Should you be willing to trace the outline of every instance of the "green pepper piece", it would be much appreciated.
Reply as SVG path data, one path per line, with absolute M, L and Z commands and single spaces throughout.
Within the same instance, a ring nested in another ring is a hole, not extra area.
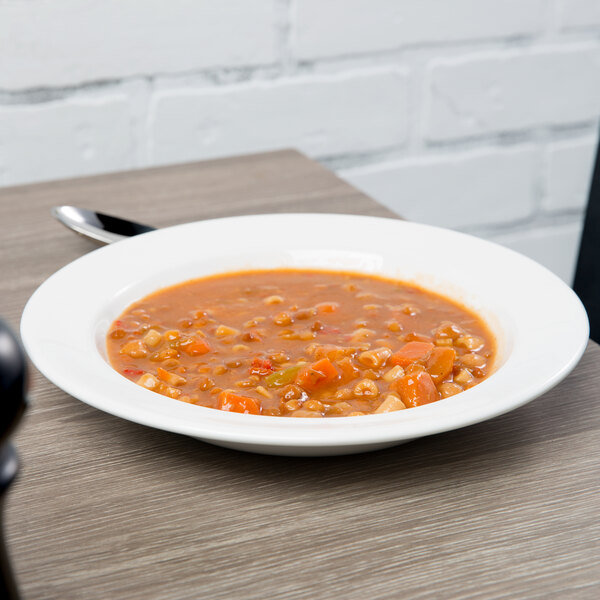
M 272 373 L 265 378 L 265 383 L 270 387 L 274 387 L 286 385 L 292 383 L 295 379 L 299 371 L 306 363 L 302 363 L 276 371 Z

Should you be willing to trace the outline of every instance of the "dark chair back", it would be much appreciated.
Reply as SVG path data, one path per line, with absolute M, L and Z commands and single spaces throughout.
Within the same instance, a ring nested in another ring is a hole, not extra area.
M 590 338 L 600 343 L 600 143 L 597 152 L 581 241 L 573 288 L 582 301 L 587 311 L 590 323 Z

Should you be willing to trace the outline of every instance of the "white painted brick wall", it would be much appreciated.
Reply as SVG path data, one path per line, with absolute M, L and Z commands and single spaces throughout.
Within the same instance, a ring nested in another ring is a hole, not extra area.
M 134 75 L 148 75 L 186 72 L 194 69 L 274 63 L 276 59 L 277 36 L 275 10 L 276 0 L 219 0 L 215 2 L 188 0 L 38 0 L 17 1 L 0 1 L 0 88 L 11 89 L 74 85 L 87 81 L 111 80 Z
M 379 200 L 391 209 L 411 220 L 447 227 L 464 229 L 480 225 L 500 224 L 523 220 L 533 215 L 535 208 L 535 189 L 539 168 L 539 157 L 532 146 L 497 150 L 478 150 L 417 158 L 342 171 L 341 175 L 366 193 Z
M 578 253 L 581 230 L 579 223 L 569 223 L 562 225 L 554 225 L 534 227 L 522 230 L 489 236 L 491 240 L 528 256 L 551 270 L 565 281 L 572 282 Z
M 127 98 L 107 96 L 103 98 L 71 99 L 61 101 L 27 105 L 0 106 L 0 185 L 11 185 L 79 175 L 86 175 L 130 168 L 132 164 L 133 141 L 130 129 L 130 104 Z
M 558 0 L 558 20 L 560 25 L 565 29 L 584 29 L 598 27 L 600 26 L 600 2 L 597 0 Z
M 545 22 L 545 0 L 441 0 L 297 0 L 295 8 L 294 33 L 294 44 L 298 57 L 302 60 L 389 50 L 409 45 L 520 36 L 538 33 L 543 29 Z
M 541 50 L 488 53 L 461 58 L 435 61 L 428 72 L 426 126 L 427 139 L 435 141 L 520 130 L 542 126 L 559 126 L 592 120 L 598 117 L 600 102 L 600 45 L 594 44 L 580 47 L 545 48 Z
M 364 152 L 402 145 L 406 139 L 408 118 L 407 105 L 407 78 L 402 72 L 386 70 L 366 73 L 345 73 L 340 76 L 283 78 L 274 82 L 247 83 L 216 89 L 176 89 L 157 93 L 151 113 L 152 160 L 161 163 L 170 163 L 287 147 L 292 144 L 310 155 L 325 156 L 353 152 Z
M 581 140 L 553 143 L 548 150 L 547 173 L 547 193 L 543 200 L 543 208 L 548 211 L 559 211 L 564 210 L 581 211 L 585 208 L 589 192 L 590 176 L 594 163 L 597 141 L 595 136 Z
M 600 0 L 222 0 L 218 2 L 183 0 L 0 0 L 0 186 L 286 147 L 298 147 L 408 218 L 464 230 L 504 243 L 542 261 L 568 281 L 572 272 L 597 139 L 600 110 Z

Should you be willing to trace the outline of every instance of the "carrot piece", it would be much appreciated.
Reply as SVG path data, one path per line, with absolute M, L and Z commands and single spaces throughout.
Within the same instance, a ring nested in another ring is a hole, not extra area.
M 218 409 L 226 411 L 247 414 L 255 414 L 257 415 L 261 413 L 261 406 L 259 402 L 253 398 L 236 394 L 236 393 L 230 390 L 224 390 L 219 395 L 217 405 Z
M 408 407 L 415 407 L 433 402 L 440 399 L 440 395 L 430 375 L 426 371 L 421 371 L 413 375 L 407 375 L 393 382 L 390 388 L 398 392 L 403 403 Z
M 407 343 L 398 351 L 391 356 L 388 362 L 393 365 L 398 365 L 405 367 L 417 361 L 426 360 L 429 356 L 435 345 L 429 342 L 413 341 Z
M 339 373 L 333 363 L 328 358 L 324 358 L 301 369 L 296 378 L 295 383 L 307 391 L 311 391 L 319 387 L 327 384 L 335 380 L 339 377 Z
M 426 368 L 435 383 L 440 383 L 449 376 L 453 369 L 456 356 L 456 353 L 454 349 L 449 347 L 435 347 L 431 352 L 426 364 Z
M 202 355 L 208 353 L 211 349 L 207 342 L 201 339 L 197 338 L 193 338 L 192 340 L 186 343 L 180 344 L 179 348 L 186 353 L 191 356 L 197 356 Z

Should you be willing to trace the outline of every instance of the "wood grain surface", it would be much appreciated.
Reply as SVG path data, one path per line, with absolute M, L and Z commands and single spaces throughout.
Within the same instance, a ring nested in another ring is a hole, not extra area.
M 10 492 L 6 513 L 8 539 L 24 599 L 212 599 L 217 600 L 438 598 L 442 599 L 597 598 L 600 585 L 599 461 L 600 433 L 600 348 L 591 341 L 582 361 L 564 383 L 527 406 L 487 422 L 374 453 L 321 459 L 296 459 L 239 453 L 130 423 L 92 409 L 59 390 L 36 373 L 32 377 L 32 405 L 16 439 L 23 466 L 21 476 Z M 0 190 L 1 264 L 0 313 L 16 326 L 26 299 L 49 274 L 95 246 L 51 221 L 48 210 L 54 204 L 73 204 L 100 209 L 160 226 L 214 216 L 279 211 L 321 211 L 389 215 L 387 211 L 321 167 L 292 151 Z

